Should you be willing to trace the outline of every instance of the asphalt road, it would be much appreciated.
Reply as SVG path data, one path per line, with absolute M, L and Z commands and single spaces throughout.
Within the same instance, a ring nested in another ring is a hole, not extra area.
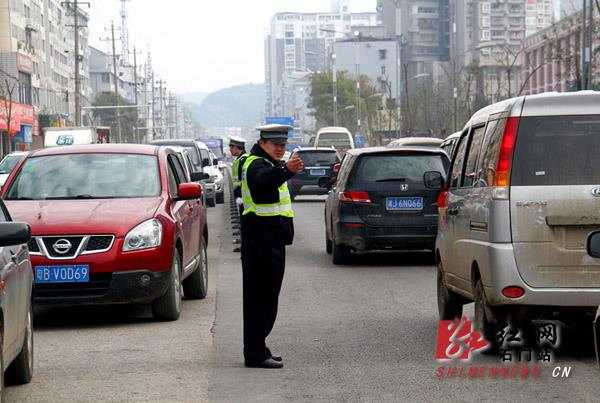
M 592 344 L 588 338 L 564 339 L 565 349 L 552 364 L 542 365 L 539 378 L 507 379 L 436 378 L 436 370 L 440 365 L 497 367 L 501 365 L 497 357 L 476 354 L 472 363 L 440 363 L 435 360 L 437 321 L 434 266 L 428 253 L 385 253 L 356 255 L 350 265 L 334 266 L 324 250 L 323 196 L 300 197 L 294 205 L 296 213 L 296 237 L 294 245 L 288 248 L 287 268 L 280 301 L 279 317 L 268 343 L 273 351 L 283 355 L 285 366 L 282 370 L 248 369 L 242 365 L 241 266 L 238 254 L 232 252 L 228 205 L 210 209 L 210 290 L 207 300 L 185 302 L 181 320 L 168 323 L 154 322 L 147 306 L 122 306 L 41 310 L 35 316 L 35 374 L 31 385 L 7 388 L 6 401 L 56 402 L 73 401 L 166 401 L 201 402 L 357 401 L 370 402 L 393 401 L 597 401 L 600 394 L 600 371 L 595 365 Z M 552 370 L 558 366 L 573 367 L 568 379 L 552 378 Z M 472 305 L 464 312 L 472 317 Z

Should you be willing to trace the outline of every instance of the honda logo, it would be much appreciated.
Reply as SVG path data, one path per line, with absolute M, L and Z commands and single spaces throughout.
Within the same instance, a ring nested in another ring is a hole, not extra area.
M 401 184 L 400 186 L 400 190 L 403 191 L 407 191 L 408 189 L 408 185 L 406 184 Z
M 600 197 L 600 187 L 596 187 L 591 190 L 591 194 L 595 197 Z

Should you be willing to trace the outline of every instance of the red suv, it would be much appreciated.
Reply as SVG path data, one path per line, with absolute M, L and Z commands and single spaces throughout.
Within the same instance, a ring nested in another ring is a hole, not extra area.
M 20 162 L 7 180 L 1 194 L 13 218 L 30 224 L 32 231 L 29 247 L 36 285 L 35 303 L 45 305 L 58 305 L 151 302 L 154 318 L 161 320 L 177 320 L 180 314 L 182 297 L 203 298 L 207 291 L 207 257 L 206 250 L 208 235 L 205 209 L 201 199 L 201 185 L 192 181 L 183 165 L 181 152 L 172 148 L 141 145 L 99 144 L 95 145 L 60 147 L 33 152 Z

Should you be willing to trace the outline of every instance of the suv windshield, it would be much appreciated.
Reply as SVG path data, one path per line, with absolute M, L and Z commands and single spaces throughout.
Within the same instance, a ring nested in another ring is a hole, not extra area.
M 600 149 L 600 115 L 590 116 L 561 116 L 525 117 L 520 120 L 514 155 L 511 181 L 511 185 L 519 186 L 552 185 L 591 185 L 600 183 L 600 172 L 598 168 L 597 150 Z
M 24 155 L 7 155 L 0 163 L 0 174 L 6 174 L 10 173 L 23 156 Z
M 149 197 L 160 195 L 161 189 L 160 176 L 157 158 L 153 156 L 130 154 L 69 154 L 29 158 L 22 167 L 7 193 L 6 200 L 79 199 L 112 198 Z
M 300 151 L 296 154 L 302 159 L 304 166 L 327 166 L 335 164 L 338 160 L 335 151 Z
M 437 171 L 444 175 L 449 164 L 447 158 L 441 155 L 421 154 L 373 154 L 363 156 L 358 162 L 351 179 L 351 183 L 364 183 L 394 181 L 405 183 L 423 183 L 423 176 L 426 171 Z

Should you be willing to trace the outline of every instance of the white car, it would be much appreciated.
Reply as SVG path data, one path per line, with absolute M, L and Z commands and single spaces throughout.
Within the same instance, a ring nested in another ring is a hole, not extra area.
M 12 171 L 19 161 L 29 153 L 28 151 L 24 152 L 14 152 L 7 155 L 0 162 L 0 186 L 2 186 Z
M 199 147 L 202 159 L 202 167 L 204 172 L 210 175 L 210 179 L 215 185 L 216 199 L 216 203 L 220 204 L 224 203 L 224 178 L 221 172 L 218 167 L 218 162 L 215 155 L 213 154 L 203 142 L 197 141 L 196 142 Z

